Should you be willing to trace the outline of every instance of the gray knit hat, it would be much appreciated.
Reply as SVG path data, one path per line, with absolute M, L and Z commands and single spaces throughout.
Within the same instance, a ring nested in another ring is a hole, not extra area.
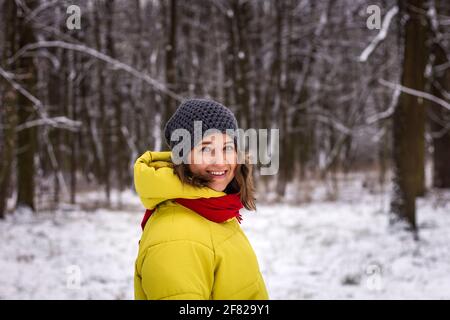
M 238 128 L 237 121 L 231 110 L 216 101 L 204 99 L 188 99 L 181 103 L 179 107 L 166 124 L 164 131 L 167 145 L 172 149 L 179 141 L 171 141 L 172 132 L 177 129 L 185 129 L 191 134 L 191 149 L 200 141 L 194 141 L 194 121 L 202 121 L 202 137 L 206 130 L 211 129 L 215 129 L 223 133 L 227 133 L 227 129 L 235 130 Z

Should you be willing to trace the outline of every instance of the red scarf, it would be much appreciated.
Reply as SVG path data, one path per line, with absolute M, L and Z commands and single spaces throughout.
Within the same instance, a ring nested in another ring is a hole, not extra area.
M 239 212 L 239 211 L 243 206 L 240 200 L 239 193 L 229 194 L 224 196 L 211 198 L 188 199 L 178 198 L 174 200 L 183 206 L 192 210 L 201 215 L 207 219 L 217 223 L 222 223 L 234 217 L 241 223 L 242 217 Z M 147 209 L 141 223 L 142 230 L 143 230 L 147 221 L 155 209 Z

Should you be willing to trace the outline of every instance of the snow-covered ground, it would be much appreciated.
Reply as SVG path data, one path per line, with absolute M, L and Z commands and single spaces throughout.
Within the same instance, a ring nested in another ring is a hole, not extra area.
M 418 219 L 420 241 L 415 241 L 409 233 L 388 226 L 386 211 L 388 197 L 384 195 L 372 195 L 362 189 L 352 191 L 337 202 L 315 202 L 299 205 L 259 205 L 257 212 L 245 212 L 242 225 L 254 247 L 272 299 L 344 299 L 351 298 L 374 299 L 409 299 L 450 298 L 450 193 L 433 193 L 418 202 Z M 133 299 L 133 270 L 140 233 L 140 222 L 143 211 L 136 196 L 129 191 L 122 195 L 122 201 L 128 209 L 122 211 L 102 209 L 87 211 L 72 208 L 35 215 L 15 214 L 0 222 L 0 299 Z M 84 200 L 100 196 L 92 193 L 85 196 Z

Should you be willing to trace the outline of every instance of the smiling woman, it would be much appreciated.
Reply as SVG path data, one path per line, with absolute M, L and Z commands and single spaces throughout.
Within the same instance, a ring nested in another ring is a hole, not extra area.
M 169 139 L 173 131 L 181 128 L 193 133 L 193 121 L 202 121 L 204 130 L 217 128 L 218 132 L 208 134 L 199 141 L 191 140 L 191 151 L 184 155 L 185 163 L 173 165 L 171 152 L 147 152 L 137 160 L 134 169 L 135 188 L 147 210 L 142 223 L 143 232 L 139 245 L 139 251 L 135 266 L 135 299 L 268 299 L 268 295 L 256 256 L 251 245 L 240 226 L 241 218 L 239 210 L 244 207 L 250 210 L 255 210 L 254 194 L 251 165 L 247 162 L 243 164 L 237 164 L 238 150 L 236 140 L 224 133 L 229 129 L 237 129 L 236 119 L 229 109 L 215 101 L 198 99 L 184 101 L 166 125 L 165 136 L 168 144 L 172 149 L 177 144 Z
M 254 188 L 252 174 L 252 167 L 249 163 L 248 156 L 244 156 L 245 163 L 241 164 L 237 164 L 237 147 L 236 143 L 231 137 L 226 134 L 220 133 L 214 133 L 205 137 L 198 145 L 193 148 L 188 157 L 190 164 L 182 163 L 174 166 L 175 172 L 182 182 L 191 184 L 198 187 L 202 187 L 206 186 L 217 191 L 223 191 L 228 194 L 233 193 L 239 194 L 242 203 L 245 208 L 249 210 L 256 210 L 254 199 Z
M 189 156 L 190 164 L 181 164 L 188 174 L 203 179 L 205 185 L 217 191 L 224 191 L 227 186 L 232 180 L 234 177 L 237 164 L 237 155 L 234 143 L 232 139 L 228 135 L 220 133 L 215 133 L 206 137 L 196 146 L 191 151 Z

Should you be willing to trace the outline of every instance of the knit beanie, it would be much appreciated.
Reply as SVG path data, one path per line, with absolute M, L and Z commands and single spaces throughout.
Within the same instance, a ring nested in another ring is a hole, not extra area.
M 177 129 L 185 129 L 190 135 L 190 148 L 192 148 L 201 141 L 205 132 L 210 129 L 214 129 L 226 134 L 228 130 L 238 130 L 237 120 L 231 110 L 216 101 L 204 99 L 188 99 L 181 103 L 174 114 L 170 118 L 165 126 L 164 132 L 167 145 L 172 149 L 184 138 L 179 137 L 179 140 L 171 141 L 171 134 Z M 201 136 L 198 134 L 194 134 L 194 121 L 201 121 Z M 233 136 L 234 141 L 236 142 L 236 136 Z

